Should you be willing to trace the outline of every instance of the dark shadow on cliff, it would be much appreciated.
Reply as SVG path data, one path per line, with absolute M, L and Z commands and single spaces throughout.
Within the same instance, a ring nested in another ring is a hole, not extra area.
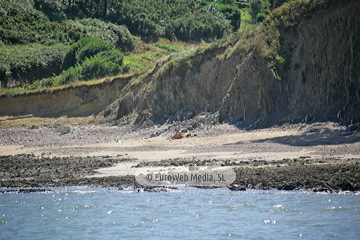
M 286 136 L 270 138 L 254 141 L 251 143 L 266 143 L 264 142 L 276 143 L 293 146 L 308 146 L 327 145 L 352 144 L 353 143 L 360 142 L 360 132 L 353 132 L 353 134 L 341 136 L 345 132 L 325 133 L 320 133 L 304 133 L 300 135 Z M 228 145 L 239 145 L 244 143 L 242 142 L 235 142 L 237 143 L 225 144 Z

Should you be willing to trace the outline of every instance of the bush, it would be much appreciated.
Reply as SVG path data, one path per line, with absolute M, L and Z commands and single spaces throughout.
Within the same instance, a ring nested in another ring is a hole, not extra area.
M 0 1 L 0 42 L 7 44 L 16 44 L 39 43 L 47 44 L 49 45 L 59 43 L 70 43 L 78 40 L 81 36 L 81 30 L 74 27 L 65 22 L 51 22 L 46 15 L 34 8 L 31 1 L 21 0 L 16 0 L 12 1 Z
M 95 37 L 101 39 L 105 41 L 111 42 L 122 49 L 128 51 L 132 51 L 135 45 L 134 38 L 130 33 L 126 26 L 121 26 L 111 23 L 107 22 L 97 19 L 93 19 L 85 18 L 87 19 L 69 20 L 69 24 L 76 28 L 81 30 L 84 34 L 90 37 Z
M 122 66 L 111 61 L 106 61 L 105 59 L 98 57 L 94 57 L 90 59 L 87 59 L 82 65 L 82 75 L 84 79 L 92 79 L 104 77 L 106 76 L 117 75 L 122 73 Z
M 64 71 L 56 78 L 54 78 L 56 84 L 53 84 L 56 86 L 68 84 L 75 81 L 83 79 L 82 78 L 82 67 L 79 65 L 71 67 L 70 68 Z
M 209 41 L 225 36 L 230 32 L 231 26 L 228 20 L 221 14 L 215 12 L 211 12 L 200 0 L 182 0 L 174 1 L 154 0 L 150 1 L 140 0 L 136 1 L 124 0 L 121 13 L 112 16 L 111 21 L 126 25 L 132 34 L 141 36 L 144 41 L 157 41 L 159 37 L 165 37 L 171 40 L 196 41 L 204 40 Z
M 38 10 L 42 12 L 52 21 L 61 21 L 66 20 L 66 16 L 65 12 L 66 10 L 66 6 L 62 3 L 60 1 L 52 0 L 34 0 L 34 7 Z
M 61 44 L 50 46 L 46 46 L 38 44 L 31 44 L 33 45 L 13 46 L 8 46 L 0 47 L 0 78 L 2 83 L 2 87 L 10 87 L 21 82 L 28 82 L 30 83 L 40 78 L 49 77 L 55 74 L 59 74 L 62 61 L 68 47 L 65 45 Z
M 225 18 L 229 20 L 231 25 L 232 25 L 233 31 L 237 31 L 239 29 L 240 25 L 241 17 L 241 13 L 239 9 L 238 8 L 227 5 L 225 5 L 221 4 L 220 6 L 219 4 L 219 11 L 223 14 Z
M 97 53 L 97 57 L 103 58 L 107 61 L 111 61 L 117 64 L 122 65 L 123 63 L 123 55 L 119 50 L 115 49 L 110 49 L 112 50 L 105 51 L 98 54 Z
M 86 58 L 92 57 L 93 56 L 100 52 L 109 50 L 115 47 L 110 43 L 97 38 L 87 37 L 84 38 L 82 38 L 78 41 L 72 45 L 71 45 L 64 58 L 62 69 L 65 70 L 75 65 L 80 63 Z
M 5 1 L 0 1 L 0 43 L 11 44 L 16 44 L 39 43 L 50 45 L 60 43 L 69 44 L 73 43 L 86 36 L 95 37 L 111 42 L 124 49 L 131 51 L 134 47 L 134 41 L 128 29 L 124 26 L 120 26 L 97 19 L 66 20 L 65 8 L 64 4 L 59 1 L 53 0 L 9 0 Z
M 264 13 L 259 13 L 257 16 L 257 22 L 261 22 L 265 19 L 267 15 Z
M 160 43 L 156 43 L 155 46 L 156 47 L 164 49 L 170 52 L 178 52 L 184 49 L 185 48 L 177 45 L 164 44 Z
M 76 81 L 81 80 L 87 80 L 109 76 L 119 75 L 127 70 L 123 65 L 123 55 L 119 50 L 115 49 L 105 51 L 101 52 L 91 57 L 85 58 L 83 62 L 70 67 L 64 71 L 58 76 L 46 79 L 44 79 L 39 82 L 35 82 L 30 88 L 31 90 L 37 86 L 50 87 L 54 87 L 69 84 Z
M 82 66 L 82 75 L 85 80 L 96 78 L 101 78 L 101 77 L 118 75 L 123 72 L 123 56 L 118 50 L 114 49 L 112 50 L 100 53 L 94 57 L 86 59 L 81 66 Z

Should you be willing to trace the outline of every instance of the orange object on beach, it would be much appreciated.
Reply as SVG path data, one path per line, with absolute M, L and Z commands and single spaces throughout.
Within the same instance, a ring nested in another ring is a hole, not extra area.
M 183 138 L 182 132 L 176 129 L 175 132 L 176 133 L 172 136 L 168 138 L 168 140 L 181 139 Z

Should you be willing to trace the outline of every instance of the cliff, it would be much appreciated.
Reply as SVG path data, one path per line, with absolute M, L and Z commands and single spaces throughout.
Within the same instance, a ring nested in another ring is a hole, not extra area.
M 67 89 L 68 95 L 57 93 L 51 97 L 45 97 L 41 94 L 30 96 L 1 97 L 0 102 L 1 106 L 0 115 L 29 114 L 40 115 L 63 114 L 71 116 L 97 114 L 101 121 L 113 121 L 135 113 L 140 119 L 149 118 L 154 121 L 163 122 L 168 119 L 175 120 L 183 120 L 188 119 L 202 112 L 219 113 L 219 120 L 223 122 L 236 123 L 243 127 L 253 124 L 257 127 L 264 127 L 277 123 L 289 122 L 339 120 L 343 122 L 360 120 L 360 3 L 356 0 L 336 1 L 328 7 L 316 11 L 303 17 L 299 23 L 280 29 L 281 48 L 278 53 L 286 57 L 286 63 L 273 68 L 269 67 L 271 60 L 258 45 L 242 35 L 238 40 L 228 44 L 197 51 L 181 58 L 174 56 L 157 64 L 156 68 L 149 74 L 137 80 L 137 85 L 131 80 L 117 86 L 105 85 L 108 87 L 90 86 L 87 95 L 76 98 L 78 89 Z M 253 36 L 261 33 L 261 25 L 252 32 Z M 87 103 L 88 99 L 93 99 L 85 110 L 82 103 Z M 43 103 L 48 107 L 40 107 Z M 59 101 L 63 107 L 59 107 Z
M 286 28 L 280 30 L 282 45 L 280 53 L 287 57 L 287 63 L 274 69 L 269 68 L 269 59 L 263 56 L 255 43 L 252 48 L 246 47 L 248 43 L 241 39 L 235 44 L 226 49 L 222 48 L 209 49 L 186 57 L 177 63 L 171 60 L 167 63 L 154 74 L 147 77 L 145 87 L 135 95 L 129 94 L 125 97 L 118 100 L 106 110 L 108 116 L 112 116 L 109 112 L 114 111 L 118 114 L 111 114 L 119 118 L 131 112 L 150 111 L 154 119 L 169 118 L 173 120 L 183 120 L 191 117 L 203 111 L 220 113 L 220 121 L 234 123 L 241 123 L 245 126 L 254 123 L 259 127 L 268 126 L 275 123 L 287 122 L 339 120 L 343 121 L 360 120 L 359 108 L 360 98 L 360 34 L 359 30 L 360 22 L 360 3 L 356 1 L 348 1 L 333 4 L 328 8 L 316 11 L 294 26 Z

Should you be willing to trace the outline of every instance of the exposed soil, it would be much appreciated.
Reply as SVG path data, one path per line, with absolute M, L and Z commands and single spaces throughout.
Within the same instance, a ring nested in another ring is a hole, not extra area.
M 0 187 L 49 187 L 83 185 L 111 187 L 140 187 L 135 180 L 136 167 L 151 166 L 217 165 L 234 167 L 237 177 L 230 189 L 234 190 L 255 189 L 281 189 L 285 190 L 302 189 L 311 189 L 315 191 L 360 190 L 360 131 L 349 132 L 345 127 L 332 122 L 307 124 L 289 124 L 266 129 L 244 131 L 233 125 L 221 124 L 212 121 L 212 116 L 205 114 L 203 122 L 194 120 L 142 127 L 130 124 L 114 126 L 99 125 L 95 126 L 69 125 L 61 125 L 55 121 L 46 126 L 40 124 L 17 128 L 0 129 Z M 192 137 L 172 141 L 166 140 L 177 129 L 192 132 Z

